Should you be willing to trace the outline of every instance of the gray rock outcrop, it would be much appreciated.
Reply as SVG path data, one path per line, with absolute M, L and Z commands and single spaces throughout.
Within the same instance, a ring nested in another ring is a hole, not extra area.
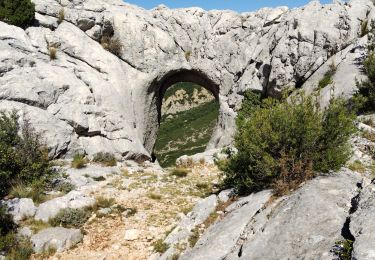
M 37 208 L 34 204 L 32 199 L 24 198 L 18 199 L 20 198 L 16 198 L 11 200 L 3 202 L 8 207 L 8 212 L 12 215 L 15 222 L 19 222 L 26 219 L 34 216 L 37 210 Z
M 340 94 L 351 95 L 355 87 L 354 80 L 360 73 L 358 59 L 363 53 L 365 41 L 361 39 L 361 28 L 364 23 L 375 17 L 375 8 L 371 0 L 353 0 L 348 3 L 335 2 L 325 6 L 314 0 L 302 8 L 290 9 L 284 7 L 272 9 L 264 8 L 259 11 L 239 14 L 231 11 L 205 11 L 199 8 L 179 9 L 173 10 L 163 7 L 147 10 L 116 0 L 107 1 L 99 0 L 33 0 L 36 5 L 37 25 L 25 30 L 0 22 L 0 109 L 17 109 L 21 115 L 30 118 L 35 128 L 42 133 L 53 157 L 68 157 L 77 152 L 82 152 L 91 155 L 101 151 L 114 153 L 119 158 L 142 160 L 149 159 L 155 143 L 163 96 L 167 88 L 176 82 L 188 81 L 202 85 L 211 91 L 220 104 L 220 113 L 216 129 L 207 149 L 218 148 L 230 144 L 235 127 L 235 117 L 243 98 L 243 93 L 249 89 L 256 89 L 275 96 L 288 87 L 313 89 L 333 59 L 337 64 L 337 76 L 333 77 L 336 82 L 322 91 L 324 97 L 330 96 L 331 86 L 335 86 L 335 96 Z M 100 43 L 101 38 L 112 36 L 122 44 L 122 50 L 118 57 L 103 48 Z M 48 53 L 51 48 L 57 49 L 57 59 L 51 60 Z M 64 22 L 57 23 L 60 10 L 64 10 Z
M 42 253 L 50 249 L 54 249 L 58 252 L 61 252 L 72 247 L 73 246 L 82 241 L 83 237 L 82 232 L 78 229 L 68 229 L 60 227 L 56 227 L 54 228 L 48 228 L 36 234 L 31 237 L 31 241 L 33 245 L 33 248 L 36 253 Z
M 222 220 L 217 222 L 206 231 L 192 250 L 188 250 L 181 258 L 193 260 L 200 259 L 271 259 L 336 259 L 333 250 L 338 240 L 348 239 L 350 233 L 348 223 L 361 223 L 361 219 L 356 220 L 353 215 L 352 222 L 348 221 L 353 210 L 353 198 L 357 197 L 362 179 L 360 175 L 349 170 L 343 169 L 336 174 L 319 177 L 307 183 L 301 188 L 292 194 L 274 201 L 270 200 L 270 192 L 266 191 L 243 198 L 226 209 L 228 213 Z M 362 209 L 369 213 L 365 214 L 364 218 L 371 217 L 371 208 L 364 200 Z M 371 228 L 363 236 L 363 241 L 371 239 Z M 367 242 L 360 251 L 365 253 L 370 247 L 372 242 Z M 362 217 L 362 213 L 357 213 Z M 359 257 L 358 259 L 367 259 Z
M 35 217 L 36 220 L 40 220 L 44 222 L 48 222 L 52 218 L 56 216 L 61 210 L 68 208 L 79 209 L 91 206 L 95 204 L 95 199 L 88 196 L 81 192 L 77 191 L 72 191 L 67 194 L 61 197 L 56 198 L 40 204 L 36 212 Z

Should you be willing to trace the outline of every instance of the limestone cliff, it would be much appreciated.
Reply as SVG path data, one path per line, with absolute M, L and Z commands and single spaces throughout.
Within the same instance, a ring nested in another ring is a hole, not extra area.
M 155 141 L 163 96 L 168 87 L 177 82 L 192 82 L 206 87 L 220 101 L 220 113 L 217 125 L 208 148 L 220 147 L 230 144 L 235 127 L 234 118 L 243 98 L 243 93 L 249 89 L 256 89 L 272 95 L 279 95 L 280 91 L 288 87 L 306 88 L 309 92 L 314 89 L 321 77 L 334 61 L 337 67 L 334 83 L 320 91 L 324 103 L 332 92 L 331 87 L 335 87 L 334 94 L 349 96 L 355 87 L 355 78 L 360 77 L 359 59 L 363 56 L 367 36 L 360 33 L 365 21 L 375 18 L 375 8 L 371 0 L 353 0 L 348 3 L 337 2 L 325 6 L 314 0 L 304 7 L 289 10 L 285 7 L 272 9 L 264 8 L 259 11 L 239 14 L 231 11 L 207 11 L 197 8 L 171 10 L 162 6 L 151 10 L 145 10 L 118 0 L 34 0 L 36 7 L 36 24 L 25 30 L 0 22 L 0 109 L 15 109 L 30 118 L 35 128 L 43 133 L 52 157 L 68 157 L 79 151 L 91 155 L 100 151 L 115 153 L 119 157 L 144 160 L 150 157 Z M 107 36 L 121 43 L 122 49 L 117 56 L 106 50 L 100 43 Z M 50 60 L 51 47 L 57 50 L 57 59 Z

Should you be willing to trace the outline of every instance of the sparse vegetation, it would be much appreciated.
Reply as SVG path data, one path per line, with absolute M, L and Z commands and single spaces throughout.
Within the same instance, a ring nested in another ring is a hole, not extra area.
M 221 167 L 225 173 L 224 185 L 228 187 L 234 187 L 238 193 L 248 193 L 273 187 L 276 194 L 280 195 L 296 188 L 303 182 L 313 177 L 315 172 L 325 172 L 338 169 L 345 164 L 351 153 L 348 141 L 350 137 L 356 130 L 354 123 L 355 115 L 348 110 L 346 102 L 340 99 L 332 99 L 327 109 L 321 111 L 313 97 L 306 97 L 302 95 L 294 98 L 289 102 L 282 102 L 271 99 L 266 99 L 260 104 L 253 100 L 249 101 L 251 103 L 246 111 L 241 111 L 237 122 L 238 130 L 235 136 L 235 146 L 239 152 L 235 154 L 228 154 L 229 158 Z
M 93 180 L 99 182 L 107 180 L 106 179 L 106 178 L 102 176 L 97 176 L 99 177 L 94 177 L 92 178 Z
M 119 57 L 122 55 L 123 47 L 121 42 L 119 38 L 104 36 L 103 38 L 102 36 L 101 43 L 102 47 L 110 52 L 115 55 Z
M 60 9 L 60 10 L 58 14 L 58 24 L 59 24 L 63 22 L 65 18 L 65 9 L 64 8 Z
M 32 183 L 27 185 L 21 182 L 14 185 L 12 187 L 9 194 L 13 197 L 20 198 L 30 198 L 36 203 L 40 203 L 44 202 L 46 197 L 45 194 L 45 184 L 43 181 L 35 180 Z
M 149 192 L 148 197 L 154 200 L 161 200 L 162 198 L 163 197 L 159 194 L 154 193 L 150 193 Z
M 72 183 L 66 182 L 63 182 L 59 183 L 56 187 L 57 190 L 65 194 L 66 194 L 75 189 L 76 187 Z
M 35 4 L 30 1 L 32 0 L 0 0 L 0 21 L 23 28 L 30 26 L 34 20 L 35 16 Z
M 366 167 L 363 165 L 361 161 L 356 160 L 356 161 L 349 165 L 348 167 L 350 170 L 355 171 L 359 173 L 364 173 L 366 171 Z
M 165 243 L 164 244 L 163 239 L 161 239 L 157 240 L 153 245 L 154 249 L 154 251 L 162 254 L 166 252 L 168 250 L 169 246 Z
M 57 58 L 57 48 L 53 46 L 49 46 L 51 47 L 48 47 L 49 55 L 50 59 L 52 60 L 56 60 Z
M 115 199 L 113 198 L 108 198 L 100 196 L 96 198 L 96 202 L 92 208 L 91 206 L 91 210 L 93 211 L 97 211 L 99 209 L 104 208 L 108 208 L 112 207 L 115 203 Z
M 86 165 L 88 162 L 88 161 L 85 157 L 85 155 L 78 153 L 73 156 L 73 160 L 71 164 L 72 169 L 73 168 L 80 169 L 86 167 Z
M 366 19 L 362 21 L 361 24 L 361 30 L 360 37 L 362 37 L 368 34 L 369 33 L 368 26 L 368 21 L 369 23 L 368 19 Z
M 184 53 L 186 61 L 190 61 L 192 55 L 192 51 L 188 50 L 190 51 L 185 51 L 185 53 Z
M 337 250 L 334 250 L 334 253 L 338 256 L 340 260 L 351 260 L 352 258 L 353 244 L 354 242 L 348 239 L 345 240 L 339 241 L 336 242 L 336 244 Z
M 188 240 L 190 247 L 193 248 L 196 244 L 198 241 L 200 237 L 199 229 L 200 228 L 196 227 L 192 230 L 191 229 L 192 234 L 190 236 Z
M 331 65 L 330 63 L 329 69 L 324 75 L 324 77 L 319 81 L 318 86 L 319 89 L 322 89 L 329 85 L 333 83 L 333 81 L 332 79 L 335 73 L 336 73 L 336 69 L 337 69 L 335 64 L 333 62 Z
M 101 152 L 96 154 L 95 154 L 93 158 L 93 162 L 98 163 L 106 167 L 109 167 L 116 166 L 117 162 L 117 161 L 114 155 L 110 153 L 105 153 Z
M 49 220 L 49 224 L 52 226 L 61 226 L 67 228 L 81 228 L 86 222 L 89 218 L 91 214 L 92 213 L 88 210 L 84 209 L 74 209 L 69 208 L 61 210 L 54 218 L 53 218 Z
M 179 178 L 183 178 L 187 176 L 189 172 L 189 170 L 184 168 L 175 168 L 171 171 L 170 175 L 173 176 L 175 176 Z

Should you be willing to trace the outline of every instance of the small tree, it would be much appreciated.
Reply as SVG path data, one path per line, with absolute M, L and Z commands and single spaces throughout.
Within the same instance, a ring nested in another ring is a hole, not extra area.
M 273 99 L 266 99 L 260 104 L 253 100 L 245 100 L 244 107 L 248 108 L 240 111 L 237 123 L 237 132 L 235 136 L 235 146 L 238 152 L 231 155 L 227 161 L 221 163 L 221 168 L 224 172 L 226 186 L 235 188 L 238 193 L 248 193 L 272 187 L 278 195 L 284 194 L 295 188 L 304 181 L 313 177 L 315 172 L 327 172 L 331 170 L 336 170 L 346 162 L 350 154 L 350 147 L 347 141 L 355 131 L 354 116 L 347 108 L 345 102 L 341 100 L 332 100 L 328 108 L 324 111 L 320 111 L 315 98 L 301 96 L 297 98 L 292 98 L 290 102 L 283 102 Z M 255 95 L 246 95 L 252 99 Z
M 353 102 L 356 107 L 360 113 L 364 113 L 372 111 L 375 111 L 375 21 L 371 21 L 370 30 L 368 34 L 368 54 L 366 58 L 363 63 L 364 71 L 367 77 L 367 80 L 357 81 L 358 90 L 353 98 Z
M 0 21 L 1 21 L 23 28 L 25 28 L 30 25 L 33 21 L 35 17 L 35 5 L 29 0 L 0 0 Z

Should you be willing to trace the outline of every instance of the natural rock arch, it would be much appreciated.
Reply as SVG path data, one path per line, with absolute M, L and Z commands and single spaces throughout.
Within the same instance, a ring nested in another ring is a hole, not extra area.
M 146 149 L 151 152 L 153 150 L 157 136 L 157 130 L 158 132 L 161 116 L 161 109 L 164 96 L 168 88 L 177 83 L 182 82 L 187 82 L 194 83 L 203 87 L 212 93 L 216 100 L 220 104 L 220 90 L 220 86 L 211 79 L 204 72 L 192 69 L 176 69 L 168 72 L 161 76 L 154 79 L 148 88 L 148 92 L 151 97 L 146 100 L 152 101 L 147 105 L 149 109 L 149 119 L 146 124 L 149 130 L 144 143 Z M 207 147 L 212 147 L 219 142 L 215 136 L 213 135 Z M 216 127 L 214 132 L 221 131 L 219 123 Z M 218 122 L 222 121 L 221 116 L 225 113 L 219 113 Z M 220 111 L 223 106 L 220 105 Z
M 371 0 L 352 0 L 348 3 L 335 2 L 324 6 L 317 1 L 312 1 L 303 8 L 265 8 L 258 11 L 240 14 L 231 11 L 205 10 L 198 8 L 178 9 L 174 10 L 163 7 L 147 10 L 116 0 L 107 1 L 97 0 L 63 1 L 57 0 L 35 0 L 37 25 L 24 30 L 0 22 L 0 109 L 26 111 L 35 128 L 43 134 L 50 149 L 50 157 L 69 157 L 78 152 L 92 155 L 98 152 L 109 152 L 126 159 L 150 159 L 156 135 L 159 114 L 158 109 L 163 92 L 172 82 L 184 80 L 191 81 L 211 89 L 220 102 L 220 112 L 217 127 L 207 148 L 219 148 L 231 143 L 235 127 L 235 116 L 241 105 L 245 91 L 253 89 L 272 95 L 277 95 L 287 87 L 300 87 L 311 93 L 334 61 L 337 66 L 336 74 L 333 78 L 335 89 L 334 94 L 350 96 L 355 88 L 355 79 L 362 75 L 354 60 L 363 56 L 366 50 L 366 36 L 360 38 L 363 21 L 375 19 L 375 8 Z M 123 51 L 118 57 L 104 49 L 100 43 L 101 37 L 113 34 L 122 43 Z M 332 84 L 321 91 L 320 101 L 329 102 Z M 58 46 L 57 60 L 49 60 L 49 46 Z M 62 7 L 65 11 L 64 21 L 60 23 L 57 18 Z

